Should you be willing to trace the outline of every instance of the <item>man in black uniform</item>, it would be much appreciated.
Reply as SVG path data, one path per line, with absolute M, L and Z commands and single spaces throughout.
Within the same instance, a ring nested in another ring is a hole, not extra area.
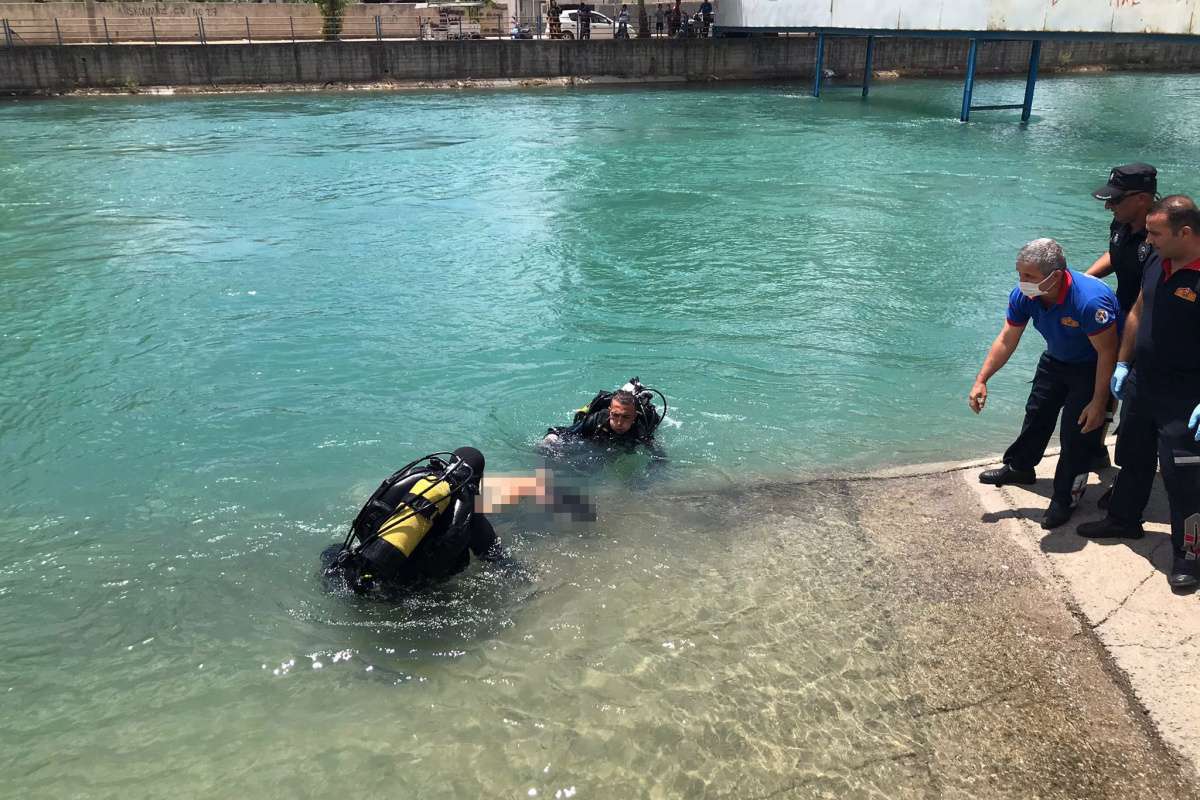
M 1173 589 L 1190 589 L 1200 584 L 1200 350 L 1200 212 L 1191 198 L 1175 194 L 1153 204 L 1146 219 L 1147 241 L 1157 252 L 1148 257 L 1139 298 L 1129 315 L 1112 384 L 1113 392 L 1127 403 L 1130 411 L 1122 425 L 1122 436 L 1129 436 L 1106 518 L 1078 526 L 1079 535 L 1091 538 L 1139 538 L 1145 534 L 1140 521 L 1154 482 L 1156 457 L 1161 467 L 1169 504 L 1174 559 L 1168 582 Z
M 1110 171 L 1107 183 L 1093 192 L 1093 197 L 1104 202 L 1105 208 L 1114 216 L 1110 225 L 1108 251 L 1094 262 L 1085 274 L 1101 279 L 1115 272 L 1117 281 L 1116 295 L 1122 314 L 1128 314 L 1133 307 L 1140 291 L 1143 268 L 1153 248 L 1146 242 L 1145 218 L 1157 192 L 1157 172 L 1155 167 L 1142 163 L 1133 163 L 1115 167 Z M 1107 449 L 1101 444 L 1094 466 L 1098 469 L 1109 466 Z M 1123 448 L 1119 437 L 1117 446 L 1116 463 L 1121 464 Z M 1106 505 L 1111 489 L 1100 500 L 1102 506 Z M 1116 405 L 1115 397 L 1109 408 L 1109 418 Z M 1100 439 L 1107 434 L 1107 423 Z
M 1110 172 L 1108 182 L 1093 193 L 1094 198 L 1104 201 L 1105 209 L 1111 212 L 1113 217 L 1110 227 L 1108 251 L 1094 262 L 1085 274 L 1102 279 L 1115 272 L 1117 281 L 1116 295 L 1122 311 L 1127 314 L 1134 306 L 1141 288 L 1141 280 L 1146 260 L 1153 249 L 1146 242 L 1146 217 L 1157 191 L 1156 168 L 1147 164 L 1135 163 L 1115 167 Z

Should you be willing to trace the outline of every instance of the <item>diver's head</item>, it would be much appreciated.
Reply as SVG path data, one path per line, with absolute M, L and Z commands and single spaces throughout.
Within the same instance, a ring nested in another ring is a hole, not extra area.
M 470 468 L 471 472 L 471 482 L 477 486 L 482 478 L 485 466 L 485 459 L 482 453 L 478 449 L 471 447 L 461 447 L 452 452 L 458 462 Z M 452 472 L 458 472 L 461 467 L 456 467 Z M 465 469 L 462 474 L 465 476 Z
M 608 423 L 613 432 L 623 434 L 629 431 L 637 420 L 637 402 L 633 393 L 625 390 L 618 390 L 611 399 L 609 409 Z

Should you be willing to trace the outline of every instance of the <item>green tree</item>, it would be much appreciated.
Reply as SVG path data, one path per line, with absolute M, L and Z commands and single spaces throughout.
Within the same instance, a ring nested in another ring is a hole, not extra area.
M 349 0 L 313 0 L 320 10 L 323 18 L 322 33 L 326 40 L 337 40 L 343 26 L 343 16 L 345 8 L 349 4 Z

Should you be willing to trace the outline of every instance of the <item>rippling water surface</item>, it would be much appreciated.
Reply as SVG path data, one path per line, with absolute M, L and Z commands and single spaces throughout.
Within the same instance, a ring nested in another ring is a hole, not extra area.
M 1088 195 L 1112 164 L 1144 159 L 1159 165 L 1165 190 L 1200 191 L 1192 120 L 1200 105 L 1195 78 L 1145 75 L 1043 81 L 1032 126 L 1000 113 L 958 125 L 956 83 L 882 84 L 867 105 L 845 94 L 814 102 L 797 86 L 619 91 L 76 99 L 0 104 L 0 540 L 7 554 L 0 569 L 0 779 L 19 796 L 290 796 L 351 788 L 368 796 L 671 796 L 770 791 L 798 769 L 812 769 L 846 791 L 872 792 L 855 774 L 865 748 L 906 737 L 891 642 L 854 578 L 854 531 L 839 501 L 811 488 L 800 533 L 781 541 L 775 521 L 725 500 L 656 501 L 666 492 L 996 451 L 1014 431 L 1036 347 L 1031 342 L 996 380 L 985 416 L 967 413 L 964 396 L 1002 316 L 1016 248 L 1040 234 L 1061 239 L 1074 266 L 1085 267 L 1105 248 L 1106 214 Z M 495 470 L 532 467 L 531 443 L 594 392 L 636 374 L 671 398 L 666 485 L 645 494 L 608 487 L 596 528 L 564 533 L 542 519 L 515 516 L 500 527 L 533 574 L 525 581 L 476 569 L 433 595 L 382 608 L 322 595 L 312 565 L 381 476 L 418 453 L 475 443 Z M 987 81 L 978 102 L 1017 94 L 1019 82 Z

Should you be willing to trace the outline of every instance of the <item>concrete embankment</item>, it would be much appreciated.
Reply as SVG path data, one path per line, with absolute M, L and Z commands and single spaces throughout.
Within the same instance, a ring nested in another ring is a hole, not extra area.
M 810 78 L 813 70 L 815 41 L 808 37 L 765 37 L 744 39 L 597 41 L 382 41 L 225 44 L 22 46 L 0 49 L 0 92 L 14 94 L 58 93 L 82 89 L 129 89 L 154 86 L 198 87 L 440 82 L 445 81 L 506 81 L 603 78 L 630 81 L 785 80 Z M 1155 43 L 1052 42 L 1043 49 L 1043 71 L 1075 69 L 1093 65 L 1108 69 L 1160 69 L 1177 71 L 1200 68 L 1200 47 Z M 967 58 L 965 40 L 884 39 L 877 44 L 875 69 L 903 75 L 959 75 Z M 992 42 L 982 48 L 978 69 L 991 73 L 1020 73 L 1025 69 L 1029 44 L 1018 42 Z M 839 75 L 855 76 L 861 72 L 863 40 L 835 40 L 827 49 L 826 66 Z

